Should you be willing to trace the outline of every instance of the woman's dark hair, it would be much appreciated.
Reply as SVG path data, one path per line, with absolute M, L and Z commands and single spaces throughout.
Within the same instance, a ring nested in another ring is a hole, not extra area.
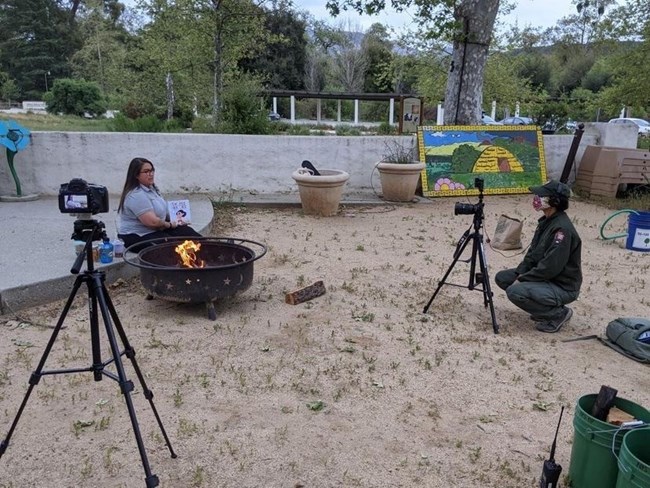
M 549 204 L 557 209 L 557 211 L 566 211 L 569 207 L 569 200 L 567 196 L 558 194 L 549 199 Z
M 188 214 L 182 209 L 178 209 L 180 210 L 177 210 L 176 214 L 182 214 L 183 218 L 184 217 Z
M 155 169 L 153 163 L 145 158 L 137 157 L 132 159 L 129 165 L 125 182 L 118 206 L 118 213 L 122 212 L 126 195 L 132 190 L 138 187 L 140 184 L 137 178 L 144 164 L 150 164 L 154 170 Z M 154 189 L 158 191 L 156 186 L 154 184 Z

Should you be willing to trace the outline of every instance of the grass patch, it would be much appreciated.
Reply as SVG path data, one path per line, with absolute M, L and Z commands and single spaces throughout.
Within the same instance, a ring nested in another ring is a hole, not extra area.
M 29 112 L 14 114 L 4 113 L 0 114 L 0 120 L 13 120 L 32 131 L 50 131 L 73 132 L 100 132 L 109 131 L 110 119 L 86 119 L 82 117 L 69 115 L 63 116 L 59 116 L 51 114 L 39 114 Z

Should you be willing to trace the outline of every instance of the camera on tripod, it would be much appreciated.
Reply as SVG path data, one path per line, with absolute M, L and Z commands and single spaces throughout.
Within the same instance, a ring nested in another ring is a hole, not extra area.
M 107 187 L 88 183 L 80 178 L 74 178 L 68 183 L 60 184 L 58 204 L 61 213 L 80 214 L 91 214 L 104 213 L 109 211 L 109 199 Z
M 454 208 L 454 215 L 473 215 L 480 212 L 482 210 L 483 206 L 482 200 L 484 187 L 484 181 L 482 178 L 476 177 L 474 183 L 475 188 L 479 190 L 479 203 L 475 204 L 461 203 L 463 202 L 456 202 Z

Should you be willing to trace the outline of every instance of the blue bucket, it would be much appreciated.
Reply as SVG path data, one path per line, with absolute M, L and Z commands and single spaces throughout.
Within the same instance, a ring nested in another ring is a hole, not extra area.
M 650 212 L 638 212 L 630 213 L 628 223 L 628 231 L 626 244 L 626 248 L 631 250 L 645 252 L 650 252 Z

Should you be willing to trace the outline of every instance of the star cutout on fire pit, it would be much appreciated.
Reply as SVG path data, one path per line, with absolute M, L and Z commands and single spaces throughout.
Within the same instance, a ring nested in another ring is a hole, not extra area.
M 166 285 L 166 289 L 168 290 L 172 290 L 174 289 L 174 285 L 171 283 L 167 283 Z
M 224 285 L 229 286 L 230 284 L 230 280 L 231 279 L 227 278 L 223 280 L 224 284 Z
M 192 280 L 188 278 L 188 279 L 185 280 L 185 282 L 187 285 L 191 285 L 192 284 Z

